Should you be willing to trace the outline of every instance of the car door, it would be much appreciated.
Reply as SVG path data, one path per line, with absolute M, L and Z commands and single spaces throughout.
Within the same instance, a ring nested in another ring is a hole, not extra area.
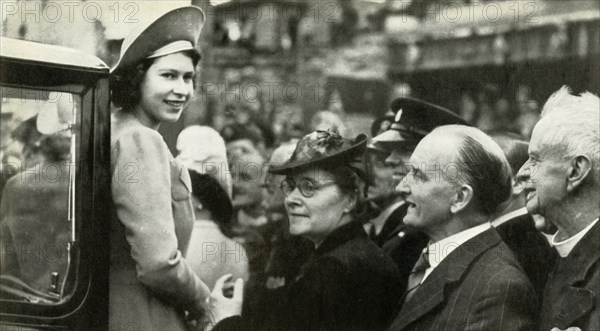
M 17 329 L 106 329 L 108 316 L 108 235 L 107 212 L 110 201 L 110 119 L 108 83 L 109 68 L 96 57 L 71 49 L 3 37 L 0 44 L 0 94 L 1 98 L 0 139 L 0 328 L 4 330 Z

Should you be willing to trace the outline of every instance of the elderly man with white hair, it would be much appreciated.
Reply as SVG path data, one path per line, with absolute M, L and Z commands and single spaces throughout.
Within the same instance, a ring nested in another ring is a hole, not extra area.
M 519 176 L 526 182 L 525 187 L 527 194 L 527 209 L 532 214 L 540 214 L 559 229 L 551 241 L 560 256 L 548 280 L 544 294 L 540 329 L 600 330 L 600 226 L 597 218 L 600 212 L 600 99 L 587 91 L 579 96 L 572 95 L 567 87 L 563 87 L 549 98 L 544 106 L 541 119 L 534 128 L 529 148 L 529 159 L 519 172 Z

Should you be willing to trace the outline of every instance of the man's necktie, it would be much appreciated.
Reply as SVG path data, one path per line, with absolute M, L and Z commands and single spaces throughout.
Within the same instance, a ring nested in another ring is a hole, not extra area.
M 426 247 L 423 251 L 411 272 L 408 279 L 408 284 L 405 296 L 404 303 L 408 302 L 414 294 L 421 283 L 425 274 L 425 270 L 430 267 L 428 259 L 428 250 Z

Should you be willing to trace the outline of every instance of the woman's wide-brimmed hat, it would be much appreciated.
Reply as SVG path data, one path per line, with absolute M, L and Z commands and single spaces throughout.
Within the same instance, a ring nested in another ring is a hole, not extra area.
M 148 58 L 162 56 L 183 51 L 195 50 L 197 46 L 197 42 L 205 22 L 205 16 L 203 12 L 199 7 L 193 6 L 184 6 L 168 11 L 153 21 L 141 23 L 124 39 L 121 49 L 119 60 L 115 66 L 111 69 L 111 73 L 115 74 L 134 66 L 142 60 Z
M 301 139 L 298 143 L 292 155 L 288 161 L 278 166 L 274 166 L 269 169 L 270 173 L 283 175 L 299 171 L 313 166 L 332 167 L 347 165 L 356 170 L 358 175 L 368 182 L 368 170 L 365 163 L 364 154 L 367 143 L 367 135 L 363 134 L 358 135 L 355 139 L 344 138 L 335 131 L 314 131 Z
M 194 125 L 186 128 L 178 135 L 176 147 L 178 151 L 177 160 L 189 169 L 192 186 L 193 195 L 199 199 L 203 206 L 213 214 L 214 219 L 226 235 L 231 235 L 230 231 L 233 213 L 232 198 L 232 181 L 227 162 L 225 143 L 219 133 L 210 127 Z

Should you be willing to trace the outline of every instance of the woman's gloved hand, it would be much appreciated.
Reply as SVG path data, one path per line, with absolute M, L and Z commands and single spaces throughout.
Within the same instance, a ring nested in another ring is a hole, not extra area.
M 240 277 L 232 283 L 232 276 L 230 273 L 219 278 L 216 282 L 211 294 L 208 299 L 208 316 L 210 320 L 210 324 L 215 325 L 222 320 L 229 317 L 241 315 L 243 299 L 244 281 Z

